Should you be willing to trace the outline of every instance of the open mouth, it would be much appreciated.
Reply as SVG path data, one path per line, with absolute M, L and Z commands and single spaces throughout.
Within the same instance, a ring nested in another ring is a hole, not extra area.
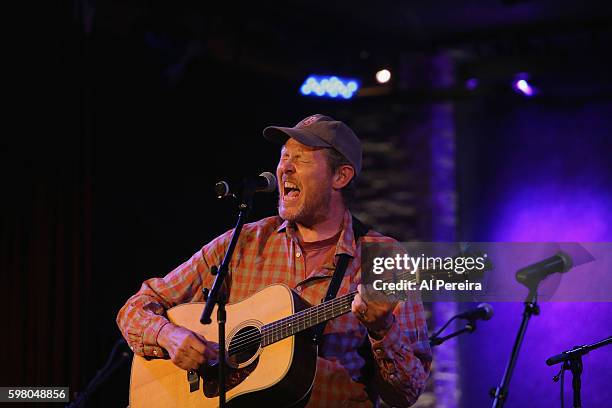
M 285 181 L 283 185 L 283 199 L 289 201 L 294 200 L 298 198 L 300 194 L 300 190 L 297 184 L 291 182 Z

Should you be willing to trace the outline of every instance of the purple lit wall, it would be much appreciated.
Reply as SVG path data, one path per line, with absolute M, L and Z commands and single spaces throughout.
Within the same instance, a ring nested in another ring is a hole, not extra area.
M 500 98 L 494 101 L 467 102 L 458 107 L 457 126 L 461 239 L 476 241 L 612 241 L 612 103 L 547 102 Z M 546 358 L 577 345 L 590 343 L 612 335 L 612 303 L 541 303 L 541 316 L 534 316 L 530 322 L 511 384 L 507 407 L 560 407 L 559 384 L 550 380 L 560 367 L 545 366 Z M 499 385 L 521 318 L 523 307 L 521 303 L 496 303 L 494 319 L 480 325 L 476 333 L 461 338 L 462 407 L 490 406 L 489 388 Z M 592 352 L 584 357 L 583 389 L 583 407 L 612 406 L 612 345 Z M 567 406 L 571 406 L 571 374 L 566 372 L 565 399 Z

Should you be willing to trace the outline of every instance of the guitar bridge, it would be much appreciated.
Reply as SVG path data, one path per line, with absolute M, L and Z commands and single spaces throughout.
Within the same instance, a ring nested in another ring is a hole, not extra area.
M 198 390 L 199 388 L 200 377 L 198 373 L 197 372 L 193 370 L 189 370 L 187 373 L 187 379 L 189 384 L 190 392 L 194 392 Z

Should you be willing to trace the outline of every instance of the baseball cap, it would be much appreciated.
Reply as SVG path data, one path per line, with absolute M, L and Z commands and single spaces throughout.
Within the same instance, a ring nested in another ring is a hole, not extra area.
M 355 176 L 359 175 L 362 165 L 362 149 L 361 142 L 355 134 L 345 123 L 335 120 L 331 117 L 320 114 L 317 114 L 306 117 L 293 127 L 289 127 L 269 126 L 264 129 L 263 134 L 267 140 L 284 144 L 290 137 L 305 145 L 312 147 L 330 147 L 335 149 L 346 158 L 353 167 L 355 172 Z

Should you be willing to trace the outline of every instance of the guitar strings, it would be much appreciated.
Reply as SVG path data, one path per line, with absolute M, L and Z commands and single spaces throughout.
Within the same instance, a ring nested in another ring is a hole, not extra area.
M 340 298 L 336 298 L 328 302 L 314 306 L 287 317 L 263 326 L 264 330 L 267 330 L 271 338 L 280 332 L 281 338 L 267 344 L 270 344 L 290 336 L 289 334 L 283 336 L 282 332 L 290 328 L 294 320 L 297 320 L 310 312 L 312 316 L 312 311 L 316 312 L 316 319 L 320 314 L 318 308 L 324 313 L 328 312 L 330 305 L 333 313 L 335 307 L 340 303 L 357 294 L 358 292 L 354 291 Z M 230 344 L 228 351 L 237 350 L 236 347 L 240 346 L 240 350 L 248 349 L 252 346 L 257 344 L 264 335 L 260 330 L 255 334 L 244 334 L 233 338 L 238 340 Z M 402 272 L 399 276 L 406 276 L 410 272 Z M 409 281 L 416 281 L 415 277 Z M 323 321 L 331 319 L 332 318 L 328 318 Z M 390 280 L 382 280 L 388 282 Z M 309 327 L 319 324 L 317 323 Z
M 322 322 L 311 323 L 313 319 L 318 320 L 320 316 L 326 316 L 331 310 L 332 314 L 339 312 L 352 302 L 352 298 L 357 292 L 355 291 L 327 303 L 322 307 L 319 305 L 306 309 L 286 318 L 281 319 L 275 322 L 262 326 L 262 330 L 257 332 L 257 334 L 245 334 L 234 337 L 230 343 L 229 351 L 235 350 L 239 346 L 247 346 L 246 348 L 257 343 L 260 338 L 274 338 L 275 335 L 289 330 L 293 327 L 298 327 L 306 323 L 305 327 L 300 331 Z M 270 344 L 290 335 L 288 335 L 267 344 Z M 255 340 L 255 342 L 248 342 L 251 340 Z
M 290 336 L 289 334 L 283 336 L 282 332 L 285 330 L 289 331 L 292 325 L 299 327 L 299 320 L 310 312 L 310 320 L 315 313 L 318 320 L 320 314 L 325 314 L 330 311 L 334 314 L 342 311 L 342 308 L 347 308 L 342 303 L 359 292 L 354 291 L 340 298 L 336 298 L 328 302 L 314 306 L 299 312 L 293 315 L 268 324 L 263 326 L 261 331 L 258 330 L 256 334 L 244 334 L 233 338 L 228 349 L 228 354 L 234 354 L 248 349 L 260 343 L 262 338 L 270 337 L 274 338 L 274 336 L 280 333 L 282 337 L 268 344 L 268 345 Z M 406 276 L 409 272 L 401 272 L 399 276 Z M 336 307 L 340 307 L 339 311 L 334 310 Z M 416 281 L 415 277 L 408 281 Z M 317 323 L 309 325 L 314 327 Z M 390 280 L 382 280 L 388 282 Z M 299 331 L 306 329 L 305 327 Z
M 272 344 L 294 334 L 283 334 L 283 328 L 268 328 L 263 330 L 268 332 L 267 333 L 259 332 L 255 335 L 250 335 L 240 336 L 241 338 L 238 344 L 231 342 L 228 350 L 228 354 L 231 355 L 247 350 L 253 346 L 257 346 L 261 338 L 267 339 L 271 337 L 275 340 L 265 345 Z M 343 314 L 351 310 L 349 309 L 350 303 L 346 302 L 343 306 L 342 304 L 337 304 L 332 307 L 332 315 L 336 313 Z M 301 331 L 307 328 L 315 326 L 320 322 L 312 324 L 313 323 L 308 324 L 302 329 L 298 329 Z M 282 336 L 278 339 L 274 339 L 274 336 L 279 334 Z M 286 326 L 289 330 L 291 325 Z M 299 323 L 294 325 L 299 327 Z M 357 293 L 358 292 L 354 292 L 353 295 Z M 317 313 L 317 318 L 318 316 L 320 313 Z M 305 319 L 303 322 L 306 323 Z M 330 310 L 325 311 L 329 312 Z M 264 326 L 264 328 L 268 325 Z

